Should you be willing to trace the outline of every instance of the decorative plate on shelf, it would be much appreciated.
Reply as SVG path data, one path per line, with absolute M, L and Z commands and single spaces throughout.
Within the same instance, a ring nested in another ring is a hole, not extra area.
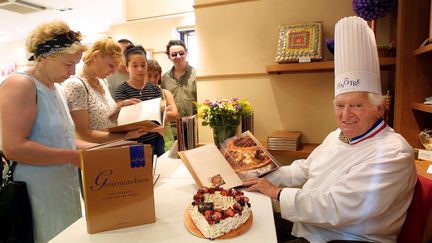
M 279 26 L 279 36 L 277 53 L 276 62 L 278 63 L 297 62 L 301 59 L 320 60 L 322 59 L 322 22 L 316 22 L 314 23 L 297 24 L 283 25 Z

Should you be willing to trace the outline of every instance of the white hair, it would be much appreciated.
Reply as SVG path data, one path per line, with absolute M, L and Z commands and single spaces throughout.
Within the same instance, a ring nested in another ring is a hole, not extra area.
M 368 98 L 371 104 L 375 106 L 379 106 L 384 105 L 385 98 L 386 97 L 380 94 L 374 93 L 369 92 L 368 94 Z

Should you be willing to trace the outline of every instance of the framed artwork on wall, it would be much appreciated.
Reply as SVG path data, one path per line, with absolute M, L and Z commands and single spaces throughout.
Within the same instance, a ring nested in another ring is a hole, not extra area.
M 0 63 L 0 82 L 1 82 L 7 77 L 11 74 L 15 72 L 16 71 L 16 67 L 15 63 Z
M 279 35 L 276 62 L 281 63 L 305 61 L 311 61 L 322 60 L 322 22 L 315 22 L 313 23 L 295 24 L 283 25 L 279 26 Z

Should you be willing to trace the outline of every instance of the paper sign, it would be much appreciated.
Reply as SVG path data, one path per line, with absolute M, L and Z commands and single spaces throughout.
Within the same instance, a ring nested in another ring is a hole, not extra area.
M 418 158 L 422 160 L 432 161 L 432 151 L 428 150 L 425 150 L 419 149 Z

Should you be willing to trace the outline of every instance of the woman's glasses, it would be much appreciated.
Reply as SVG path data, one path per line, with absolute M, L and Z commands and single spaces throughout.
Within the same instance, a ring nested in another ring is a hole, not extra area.
M 184 56 L 185 54 L 185 52 L 181 51 L 177 52 L 173 52 L 169 55 L 172 57 L 177 57 L 177 55 Z

